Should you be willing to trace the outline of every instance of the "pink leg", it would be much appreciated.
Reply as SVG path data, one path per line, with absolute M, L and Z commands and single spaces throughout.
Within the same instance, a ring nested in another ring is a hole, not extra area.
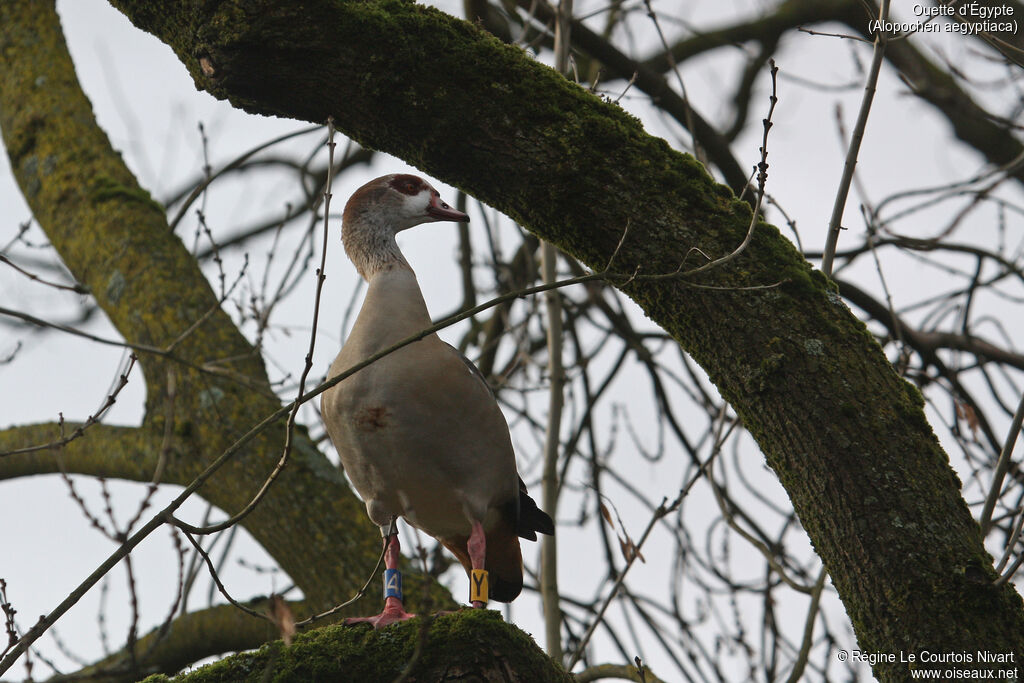
M 486 540 L 484 531 L 482 525 L 479 521 L 473 521 L 471 534 L 468 540 L 467 549 L 470 556 L 471 565 L 474 572 L 471 572 L 471 581 L 476 581 L 475 570 L 485 570 L 486 546 Z M 484 608 L 486 605 L 486 601 L 473 600 L 471 605 L 475 608 Z
M 400 545 L 398 533 L 385 537 L 386 548 L 384 557 L 386 570 L 394 570 L 399 582 L 398 595 L 388 595 L 385 600 L 385 606 L 381 614 L 370 617 L 349 618 L 344 621 L 345 625 L 368 622 L 378 629 L 391 624 L 409 619 L 416 616 L 404 611 L 400 590 L 400 577 L 397 573 L 398 564 L 400 556 Z M 385 581 L 392 575 L 386 572 Z

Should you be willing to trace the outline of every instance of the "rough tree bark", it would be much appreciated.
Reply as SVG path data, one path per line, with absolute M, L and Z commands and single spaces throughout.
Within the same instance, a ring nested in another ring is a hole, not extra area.
M 34 216 L 74 276 L 84 285 L 129 345 L 170 350 L 166 353 L 138 351 L 147 389 L 146 414 L 139 428 L 97 425 L 62 449 L 61 458 L 68 472 L 149 482 L 163 450 L 166 455 L 163 483 L 186 485 L 217 455 L 281 405 L 266 377 L 262 359 L 224 312 L 195 260 L 168 226 L 166 213 L 139 185 L 95 121 L 90 103 L 79 87 L 52 2 L 0 2 L 0 128 L 18 182 Z M 308 601 L 299 619 L 347 600 L 361 587 L 380 552 L 380 536 L 342 476 L 299 429 L 288 467 L 263 501 L 244 524 L 302 590 Z M 279 459 L 284 443 L 284 420 L 255 439 L 199 492 L 204 498 L 232 514 L 250 500 Z M 222 652 L 223 638 L 164 639 L 143 665 L 143 670 L 173 671 L 187 663 Z M 0 479 L 59 472 L 58 462 L 50 449 L 0 458 Z M 0 431 L 0 452 L 50 443 L 60 438 L 61 427 L 55 422 L 14 427 Z M 455 605 L 438 583 L 409 572 L 406 588 L 410 604 Z M 247 614 L 249 629 L 232 628 L 229 649 L 257 646 L 275 634 Z M 224 624 L 221 609 L 190 616 L 187 628 L 195 633 Z M 380 607 L 376 590 L 343 612 L 364 615 Z M 165 420 L 174 419 L 169 441 L 165 439 Z M 79 425 L 66 422 L 64 432 L 69 434 Z M 173 399 L 168 400 L 168 386 L 173 374 Z M 125 671 L 109 680 L 125 680 Z
M 64 455 L 73 471 L 98 473 L 104 468 L 130 480 L 149 481 L 164 442 L 168 379 L 174 373 L 173 430 L 164 482 L 187 484 L 206 463 L 252 427 L 254 417 L 272 414 L 281 405 L 269 386 L 261 358 L 222 310 L 213 291 L 179 238 L 169 230 L 164 210 L 138 184 L 95 121 L 90 104 L 79 88 L 52 3 L 4 3 L 0 11 L 0 125 L 14 172 L 35 217 L 72 273 L 88 290 L 128 343 L 165 348 L 181 338 L 168 355 L 140 352 L 147 391 L 147 412 L 139 429 L 102 427 L 67 446 Z M 293 460 L 248 525 L 261 544 L 282 560 L 315 606 L 329 605 L 338 595 L 338 585 L 360 586 L 356 557 L 372 566 L 379 551 L 379 535 L 368 525 L 357 525 L 362 505 L 351 493 L 340 474 L 325 461 L 305 436 L 300 433 Z M 245 505 L 274 466 L 283 445 L 282 429 L 258 438 L 201 495 L 231 513 Z M 5 430 L 1 449 L 51 442 L 60 434 L 56 423 Z M 30 464 L 37 472 L 58 471 L 51 452 L 4 458 L 5 477 Z M 331 556 L 322 563 L 309 563 L 300 551 L 312 542 Z M 296 510 L 322 510 L 320 515 L 295 515 Z M 195 322 L 203 320 L 196 329 L 182 336 Z
M 839 300 L 834 288 L 773 227 L 762 224 L 740 258 L 694 277 L 671 275 L 704 262 L 694 247 L 713 258 L 729 254 L 743 241 L 751 211 L 727 189 L 714 183 L 697 162 L 645 133 L 637 121 L 468 23 L 403 0 L 327 1 L 284 4 L 268 0 L 200 1 L 171 5 L 140 0 L 112 0 L 138 27 L 159 37 L 173 48 L 200 88 L 254 113 L 322 122 L 332 115 L 341 131 L 365 145 L 387 151 L 485 201 L 595 269 L 603 269 L 625 234 L 613 270 L 638 277 L 618 280 L 625 291 L 699 362 L 745 422 L 787 491 L 852 620 L 861 648 L 868 651 L 1000 651 L 1024 658 L 1024 609 L 1012 586 L 994 586 L 995 573 L 948 461 L 926 420 L 919 392 L 896 375 L 870 334 Z M 93 223 L 119 236 L 140 221 L 162 222 L 163 216 L 119 174 L 106 169 L 88 176 L 113 182 L 82 182 L 82 176 L 60 179 L 74 167 L 48 137 L 70 122 L 23 110 L 13 116 L 5 111 L 1 120 L 15 171 L 40 220 L 74 271 L 88 284 L 127 338 L 166 343 L 215 302 L 211 294 L 187 307 L 170 302 L 167 320 L 149 320 L 145 291 L 158 285 L 126 276 L 111 288 L 111 272 L 129 273 L 115 259 L 131 236 L 105 237 L 111 253 L 87 254 L 58 219 L 79 204 Z M 317 495 L 310 484 L 292 473 L 274 489 L 276 500 Z M 47 65 L 21 64 L 33 72 L 10 86 L 24 99 L 44 95 L 31 84 Z M 905 680 L 908 664 L 881 662 L 873 670 L 882 680 Z M 158 362 L 145 374 L 154 401 L 169 364 Z M 199 364 L 208 361 L 208 349 L 197 340 L 179 353 Z M 133 213 L 113 221 L 89 207 L 105 202 Z M 242 391 L 236 384 L 197 374 L 229 397 Z M 168 261 L 167 271 L 186 252 L 163 237 Z M 265 449 L 261 445 L 232 471 L 240 478 Z M 17 51 L 2 47 L 6 85 Z M 260 540 L 272 548 L 278 534 L 268 530 Z M 262 378 L 262 368 L 245 366 L 236 370 Z M 40 111 L 58 110 L 59 101 L 48 100 Z
M 471 25 L 435 11 L 395 0 L 309 4 L 281 9 L 268 2 L 199 3 L 181 11 L 157 11 L 141 2 L 115 2 L 139 27 L 160 37 L 174 49 L 200 87 L 249 111 L 321 122 L 333 114 L 340 129 L 365 145 L 389 151 L 491 204 L 594 268 L 603 268 L 628 227 L 616 269 L 655 276 L 702 263 L 689 249 L 698 247 L 712 258 L 728 254 L 742 241 L 750 211 L 712 181 L 694 161 L 644 133 L 636 121 Z M 994 575 L 976 525 L 959 493 L 959 483 L 924 417 L 919 393 L 896 376 L 872 338 L 839 300 L 831 286 L 770 226 L 761 225 L 748 250 L 734 262 L 695 278 L 634 279 L 623 288 L 699 362 L 742 417 L 785 486 L 850 615 L 864 650 L 909 651 L 927 647 L 956 652 L 998 647 L 1024 655 L 1024 612 L 1013 588 L 992 586 Z M 905 663 L 876 666 L 882 678 L 904 678 Z

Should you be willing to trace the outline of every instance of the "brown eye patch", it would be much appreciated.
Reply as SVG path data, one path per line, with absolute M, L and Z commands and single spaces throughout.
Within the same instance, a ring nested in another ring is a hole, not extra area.
M 426 185 L 423 180 L 416 176 L 408 174 L 399 174 L 390 180 L 389 185 L 397 191 L 407 195 L 414 196 L 426 189 Z

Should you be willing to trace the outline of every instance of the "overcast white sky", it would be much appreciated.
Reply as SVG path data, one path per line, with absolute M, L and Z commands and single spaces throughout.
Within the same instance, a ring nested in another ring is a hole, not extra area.
M 197 90 L 169 48 L 135 28 L 102 0 L 61 0 L 58 6 L 78 75 L 102 125 L 141 182 L 159 199 L 199 172 L 202 162 L 197 123 L 206 125 L 214 168 L 263 140 L 304 127 L 305 123 L 247 115 Z M 805 248 L 822 245 L 844 151 L 835 126 L 835 105 L 841 102 L 848 126 L 860 101 L 860 88 L 824 92 L 801 85 L 797 78 L 827 84 L 858 82 L 856 59 L 865 67 L 870 58 L 870 47 L 832 38 L 804 36 L 787 42 L 776 57 L 780 70 L 780 99 L 770 140 L 770 192 L 797 222 Z M 24 627 L 51 609 L 111 551 L 111 544 L 97 539 L 55 476 L 0 481 L 0 571 Z M 32 335 L 0 333 L 0 358 L 22 342 L 17 362 L 0 366 L 0 427 L 57 419 L 58 410 L 69 420 L 80 420 L 98 408 L 123 362 L 120 350 L 52 335 L 40 340 Z M 950 143 L 947 125 L 907 94 L 906 88 L 887 67 L 883 73 L 859 164 L 860 177 L 875 202 L 896 190 L 942 184 L 971 175 L 981 166 L 980 158 Z M 431 311 L 442 314 L 458 299 L 457 273 L 450 266 L 455 231 L 432 228 L 403 236 L 402 246 L 418 273 Z M 175 580 L 167 532 L 146 541 L 136 554 L 136 574 L 143 577 L 141 598 L 147 627 L 163 618 Z M 731 82 L 738 54 L 719 51 L 688 64 L 684 73 L 690 99 L 712 122 L 722 109 L 721 83 Z M 274 179 L 265 179 L 237 196 L 211 195 L 211 225 L 224 234 L 254 218 L 279 209 L 285 198 L 274 192 Z M 329 311 L 321 333 L 315 372 L 323 372 L 339 345 L 340 314 L 354 283 L 352 271 L 336 241 L 328 271 Z M 0 270 L 0 302 L 54 318 L 54 307 L 70 310 L 71 296 L 43 290 L 8 270 Z M 90 660 L 100 652 L 95 616 L 103 593 L 96 588 L 55 629 L 73 651 Z M 706 27 L 751 11 L 761 2 L 705 0 L 677 10 L 673 1 L 654 4 L 680 13 L 683 25 Z M 6 244 L 30 215 L 4 158 L 0 164 L 0 244 Z M 273 337 L 268 351 L 280 374 L 300 370 L 307 340 L 300 335 Z M 231 566 L 224 575 L 236 597 L 266 594 L 284 581 Z M 936 290 L 915 264 L 887 274 L 903 303 L 915 300 Z M 138 370 L 106 421 L 130 425 L 140 420 L 144 390 Z M 371 175 L 410 169 L 404 162 L 382 157 L 365 176 L 346 178 L 333 191 L 341 199 Z M 592 548 L 574 546 L 572 530 L 566 530 L 562 550 L 568 560 L 562 581 L 570 584 Z M 674 496 L 678 477 L 638 464 L 641 482 Z M 747 167 L 757 162 L 761 130 L 756 124 L 733 149 Z M 945 36 L 934 42 L 954 64 L 977 46 L 959 36 Z M 687 139 L 674 123 L 646 115 L 647 128 L 678 146 Z M 516 606 L 515 620 L 533 633 L 543 632 L 528 597 Z M 652 561 L 636 569 L 632 579 L 639 586 L 652 579 L 660 550 L 654 547 L 644 551 Z M 123 640 L 127 615 L 117 612 L 109 627 L 113 648 Z M 309 307 L 296 306 L 284 314 L 299 329 L 308 329 Z M 993 309 L 992 314 L 1020 334 L 1020 311 Z M 637 534 L 647 519 L 644 512 L 625 508 L 624 517 Z M 43 650 L 66 670 L 75 666 L 46 639 Z M 247 560 L 272 564 L 251 541 L 243 546 Z M 105 320 L 94 320 L 84 327 L 100 335 L 117 337 Z M 111 602 L 123 594 L 124 572 L 112 572 Z M 854 195 L 845 214 L 851 230 L 861 231 Z M 637 93 L 622 100 L 625 107 L 643 115 L 643 98 Z M 113 488 L 137 499 L 140 487 L 113 483 Z M 458 16 L 461 1 L 434 3 Z M 94 498 L 99 488 L 91 481 L 78 484 Z M 2 680 L 21 680 L 25 671 L 19 666 Z M 197 501 L 187 513 L 197 518 L 205 508 Z M 687 505 L 712 504 L 706 493 Z M 455 595 L 464 593 L 463 579 L 455 577 Z M 318 143 L 315 134 L 304 139 L 309 151 Z M 672 680 L 673 671 L 655 666 L 656 672 Z M 762 76 L 760 89 L 767 104 L 767 80 Z M 970 228 L 980 235 L 992 227 L 981 224 Z M 451 202 L 454 192 L 436 183 Z M 44 239 L 37 229 L 29 237 L 38 242 Z

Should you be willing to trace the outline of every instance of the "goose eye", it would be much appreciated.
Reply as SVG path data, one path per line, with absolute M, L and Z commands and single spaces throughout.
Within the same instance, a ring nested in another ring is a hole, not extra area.
M 400 174 L 389 181 L 389 186 L 396 191 L 406 195 L 413 196 L 426 189 L 422 180 L 414 176 L 404 174 Z

